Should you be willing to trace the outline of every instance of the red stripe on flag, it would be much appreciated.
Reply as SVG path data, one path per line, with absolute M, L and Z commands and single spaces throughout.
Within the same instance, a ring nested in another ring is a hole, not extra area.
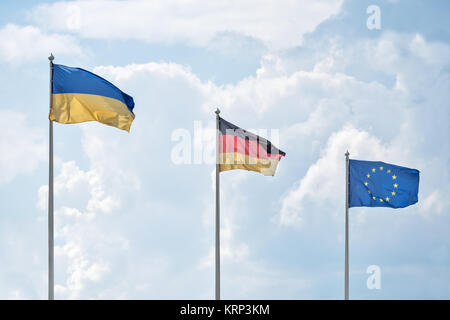
M 267 153 L 266 149 L 262 146 L 255 140 L 248 140 L 232 135 L 220 135 L 219 142 L 219 153 L 231 153 L 235 152 L 239 153 L 260 159 L 271 159 L 280 160 L 282 156 L 281 154 L 273 154 Z

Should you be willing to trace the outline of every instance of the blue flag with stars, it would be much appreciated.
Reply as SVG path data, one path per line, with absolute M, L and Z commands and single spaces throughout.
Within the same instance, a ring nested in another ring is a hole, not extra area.
M 377 161 L 349 160 L 349 207 L 379 207 L 402 208 L 414 204 L 418 201 L 419 170 L 407 168 Z

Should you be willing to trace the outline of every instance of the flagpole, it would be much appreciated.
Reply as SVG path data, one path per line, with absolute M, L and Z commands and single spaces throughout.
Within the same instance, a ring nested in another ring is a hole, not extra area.
M 49 176 L 48 199 L 48 255 L 48 299 L 50 300 L 54 300 L 54 210 L 53 187 L 53 121 L 49 119 Z M 52 106 L 52 90 L 53 68 L 53 64 L 54 56 L 51 54 L 48 58 L 50 62 L 50 109 Z
M 345 154 L 346 164 L 346 188 L 345 195 L 346 193 L 345 204 L 345 300 L 349 300 L 349 238 L 348 229 L 349 225 L 348 221 L 349 215 L 348 217 L 349 203 L 348 199 L 349 197 L 349 153 L 348 150 Z
M 220 301 L 220 194 L 219 190 L 220 186 L 220 178 L 219 165 L 220 161 L 219 154 L 219 148 L 220 140 L 219 142 L 220 132 L 219 125 L 220 117 L 219 119 L 220 110 L 217 108 L 215 112 L 216 114 L 216 213 L 215 236 L 215 299 Z

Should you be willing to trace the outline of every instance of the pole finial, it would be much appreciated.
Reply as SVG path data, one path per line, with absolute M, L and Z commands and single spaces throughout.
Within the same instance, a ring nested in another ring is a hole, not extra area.
M 51 52 L 51 55 L 47 58 L 51 61 L 49 62 L 53 62 L 54 58 L 53 54 Z
M 345 154 L 345 155 L 348 159 L 349 155 L 348 149 Z
M 215 111 L 216 115 L 219 115 L 220 113 L 220 109 L 217 107 Z

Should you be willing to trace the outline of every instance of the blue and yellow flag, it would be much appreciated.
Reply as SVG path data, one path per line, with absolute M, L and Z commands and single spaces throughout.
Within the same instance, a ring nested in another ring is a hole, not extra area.
M 57 122 L 66 124 L 90 121 L 97 121 L 129 132 L 131 124 L 135 117 L 133 113 L 134 103 L 133 98 L 123 92 L 115 86 L 106 80 L 90 72 L 80 68 L 74 68 L 55 64 L 53 65 L 52 94 L 52 102 L 49 117 L 49 119 Z
M 402 208 L 414 204 L 418 201 L 419 171 L 417 170 L 376 161 L 371 161 L 349 160 L 349 207 L 379 207 Z

